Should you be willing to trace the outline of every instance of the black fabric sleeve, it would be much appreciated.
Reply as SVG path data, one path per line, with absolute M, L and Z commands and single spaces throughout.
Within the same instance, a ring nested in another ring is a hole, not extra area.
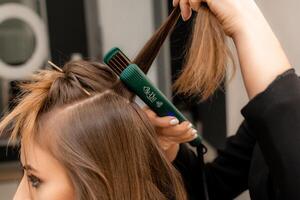
M 225 149 L 218 151 L 218 157 L 211 163 L 206 164 L 205 169 L 207 184 L 210 200 L 226 200 L 232 199 L 248 188 L 248 177 L 250 164 L 254 145 L 255 145 L 255 139 L 252 134 L 247 125 L 244 121 L 235 136 L 228 138 Z M 179 170 L 182 175 L 189 195 L 190 195 L 189 199 L 196 200 L 202 194 L 198 194 L 201 190 L 198 188 L 203 186 L 201 182 L 198 181 L 194 175 L 198 169 L 194 166 L 197 166 L 197 156 L 185 145 L 181 145 L 181 147 L 177 157 L 174 163 L 175 167 Z
M 247 123 L 244 121 L 238 129 L 237 134 L 227 139 L 226 145 L 224 150 L 218 150 L 218 157 L 211 163 L 206 164 L 205 169 L 206 174 L 210 200 L 220 200 L 218 199 L 227 200 L 231 200 L 236 197 L 248 188 L 248 179 L 253 150 L 256 143 L 256 140 L 252 132 L 249 128 Z
M 242 110 L 242 114 L 253 131 L 269 169 L 271 178 L 276 189 L 276 199 L 281 199 L 296 200 L 300 199 L 300 144 L 300 80 L 293 70 L 290 70 L 279 77 L 262 93 L 257 96 Z
M 182 176 L 189 199 L 190 200 L 196 200 L 200 198 L 203 194 L 198 193 L 203 191 L 199 189 L 199 188 L 203 186 L 201 182 L 194 174 L 198 173 L 198 158 L 194 152 L 185 144 L 181 144 L 180 147 L 179 151 L 176 158 L 173 162 L 173 164 L 180 173 Z
M 277 187 L 278 194 L 275 194 L 276 199 L 300 199 L 300 191 L 298 188 L 300 185 L 300 156 L 297 151 L 300 146 L 300 114 L 300 88 L 300 81 L 293 69 L 289 70 L 278 77 L 265 91 L 258 95 L 252 100 L 248 104 L 242 111 L 245 120 L 240 127 L 236 135 L 227 139 L 225 150 L 217 152 L 220 153 L 213 163 L 206 164 L 205 169 L 207 180 L 210 200 L 225 200 L 234 198 L 248 187 L 248 178 L 250 165 L 254 146 L 257 141 L 268 165 L 272 179 Z M 189 194 L 191 199 L 197 199 L 197 192 L 202 185 L 193 175 L 198 168 L 195 168 L 197 157 L 186 145 L 182 145 L 174 164 L 177 169 L 181 172 Z

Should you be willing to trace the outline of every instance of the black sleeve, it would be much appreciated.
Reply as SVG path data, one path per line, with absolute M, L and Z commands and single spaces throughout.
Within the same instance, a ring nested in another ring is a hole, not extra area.
M 209 195 L 211 200 L 220 200 L 218 199 L 227 200 L 231 200 L 236 197 L 248 188 L 248 180 L 250 165 L 252 157 L 253 150 L 256 143 L 256 140 L 252 132 L 248 126 L 248 124 L 244 121 L 238 129 L 237 134 L 227 139 L 225 149 L 218 151 L 218 157 L 211 163 L 206 164 L 205 169 L 207 180 Z
M 232 199 L 248 188 L 248 177 L 250 164 L 254 145 L 255 145 L 255 139 L 247 125 L 244 121 L 235 136 L 228 138 L 225 149 L 218 151 L 218 157 L 211 163 L 206 164 L 205 169 L 207 184 L 210 200 L 226 200 Z M 185 145 L 181 145 L 181 147 L 177 157 L 174 163 L 175 167 L 179 170 L 182 175 L 189 195 L 189 199 L 196 200 L 202 194 L 198 194 L 202 185 L 193 174 L 196 174 L 195 170 L 199 170 L 197 167 L 197 156 Z
M 300 199 L 300 155 L 299 151 L 300 147 L 300 80 L 294 72 L 290 70 L 278 78 L 265 91 L 254 98 L 242 111 L 242 113 L 250 127 L 255 132 L 255 136 L 262 152 L 265 160 L 269 168 L 270 175 L 277 190 L 276 199 L 287 199 L 291 200 Z
M 189 198 L 187 199 L 192 200 L 196 200 L 203 196 L 204 195 L 198 192 L 202 192 L 203 191 L 198 188 L 203 186 L 201 182 L 194 174 L 196 174 L 199 172 L 198 165 L 198 158 L 194 152 L 185 144 L 181 144 L 180 147 L 179 151 L 176 158 L 173 162 L 173 164 L 180 173 L 183 179 L 187 193 Z
M 205 169 L 208 185 L 209 195 L 211 200 L 228 199 L 232 199 L 247 188 L 250 163 L 252 158 L 253 149 L 257 141 L 260 146 L 261 150 L 268 165 L 272 179 L 277 186 L 279 192 L 276 199 L 300 199 L 300 191 L 298 188 L 300 185 L 300 170 L 298 170 L 300 163 L 300 156 L 296 148 L 300 146 L 300 115 L 300 89 L 300 80 L 292 69 L 280 75 L 263 93 L 258 95 L 252 100 L 248 104 L 242 111 L 245 118 L 236 135 L 227 140 L 225 149 L 219 152 L 218 156 L 213 163 L 206 164 Z M 202 184 L 197 181 L 193 175 L 197 169 L 195 168 L 197 158 L 195 154 L 184 145 L 182 145 L 174 164 L 183 176 L 189 194 L 194 198 Z

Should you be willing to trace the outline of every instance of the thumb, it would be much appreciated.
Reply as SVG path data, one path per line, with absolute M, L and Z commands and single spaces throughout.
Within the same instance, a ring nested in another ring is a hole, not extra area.
M 194 11 L 198 11 L 201 5 L 201 3 L 207 3 L 209 5 L 211 1 L 212 0 L 189 0 L 190 5 L 191 7 Z
M 189 3 L 191 7 L 194 11 L 198 11 L 200 7 L 202 0 L 189 0 Z

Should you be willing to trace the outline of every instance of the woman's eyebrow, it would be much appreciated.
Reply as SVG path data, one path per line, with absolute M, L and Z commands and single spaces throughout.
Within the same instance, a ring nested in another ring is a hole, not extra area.
M 39 172 L 31 166 L 29 165 L 24 165 L 23 168 L 24 170 L 28 171 Z

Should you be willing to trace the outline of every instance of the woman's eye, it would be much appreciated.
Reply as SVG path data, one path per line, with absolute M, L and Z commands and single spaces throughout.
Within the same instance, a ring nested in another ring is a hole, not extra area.
M 37 188 L 40 186 L 41 182 L 41 180 L 37 177 L 33 175 L 28 175 L 28 179 L 32 186 L 32 187 Z

